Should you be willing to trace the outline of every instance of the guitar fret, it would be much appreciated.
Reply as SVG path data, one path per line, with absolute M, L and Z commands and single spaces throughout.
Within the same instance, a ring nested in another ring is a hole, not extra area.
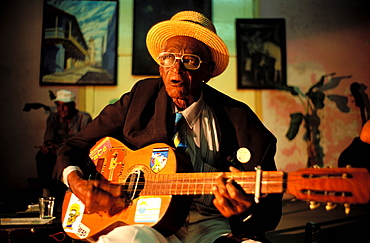
M 173 181 L 173 175 L 171 175 L 171 177 L 170 181 L 171 179 L 170 184 L 171 182 L 170 187 L 169 194 L 172 195 L 174 195 L 173 184 L 174 184 Z
M 173 184 L 174 184 L 173 187 L 174 187 L 173 194 L 174 195 L 178 195 L 178 187 L 179 181 L 178 183 L 179 178 L 178 178 L 179 176 L 177 172 L 174 176 L 176 177 L 174 178 L 175 180 Z
M 168 194 L 168 174 L 163 174 L 163 176 L 161 186 L 161 194 Z
M 204 173 L 203 176 L 202 195 L 208 194 L 207 193 L 205 190 L 206 190 L 207 180 L 207 174 Z
M 156 178 L 154 174 L 151 181 L 151 191 L 149 192 L 149 196 L 150 195 L 154 194 L 155 190 L 156 183 L 155 185 L 156 181 Z
M 163 174 L 163 176 L 161 186 L 161 194 L 168 194 L 168 174 Z
M 177 195 L 177 190 L 178 178 L 178 174 L 174 174 L 173 177 L 173 181 L 171 186 L 172 188 L 172 195 Z
M 178 189 L 179 183 L 179 173 L 177 173 L 176 176 L 175 190 L 174 195 L 178 195 L 179 193 Z
M 153 176 L 150 182 L 151 182 L 151 191 L 149 192 L 149 196 L 150 195 L 154 194 L 155 190 L 156 183 L 155 185 L 156 182 L 156 178 L 154 174 Z
M 239 176 L 239 173 L 234 173 L 234 178 L 240 186 L 244 189 L 246 193 L 253 194 L 254 194 L 255 184 L 255 173 L 253 172 L 241 172 Z
M 214 185 L 214 183 L 215 177 L 212 177 L 211 183 L 209 189 L 208 187 L 207 195 L 208 193 L 213 194 L 212 189 Z
M 191 190 L 192 180 L 191 178 L 194 178 L 191 176 L 186 176 L 187 182 L 186 181 L 187 187 L 186 194 L 189 195 Z
M 160 195 L 162 194 L 164 183 L 164 178 L 165 174 L 161 174 L 160 176 L 161 178 L 159 182 L 159 189 L 157 194 Z
M 187 185 L 188 185 L 187 191 L 187 195 L 188 195 L 192 194 L 190 193 L 192 190 L 192 186 L 194 186 L 194 183 L 192 181 L 192 177 L 188 177 L 190 176 L 187 177 L 188 181 Z
M 182 175 L 182 178 L 180 180 L 181 185 L 180 190 L 180 195 L 181 195 L 185 194 L 183 193 L 184 189 L 184 178 Z
M 204 179 L 203 177 L 202 190 L 202 195 L 206 194 L 205 193 L 204 188 L 205 190 L 205 182 L 206 174 L 203 174 Z
M 156 188 L 155 189 L 156 185 L 155 182 L 156 184 L 156 178 L 154 174 L 151 181 L 152 183 L 151 190 L 150 194 L 153 194 L 154 193 Z
M 159 174 L 156 179 L 155 186 L 156 184 L 155 192 L 154 190 L 155 195 L 158 195 L 158 193 L 160 189 L 161 183 L 160 184 L 161 178 L 161 174 Z
M 176 193 L 178 196 L 179 192 L 178 193 L 179 186 L 179 176 L 181 175 L 177 174 L 176 187 Z
M 194 195 L 198 194 L 197 193 L 198 182 L 198 178 L 199 174 L 196 174 L 196 176 L 194 186 Z
M 183 183 L 182 189 L 182 193 L 180 194 L 185 195 L 186 194 L 186 190 L 188 189 L 186 189 L 188 185 L 186 182 L 187 176 L 185 173 L 183 178 L 182 185 Z
M 169 188 L 170 188 L 169 193 L 169 195 L 173 195 L 173 191 L 174 179 L 174 174 L 170 174 L 172 175 L 169 175 L 169 179 L 168 183 L 170 183 Z
M 162 195 L 163 193 L 164 188 L 165 184 L 165 179 L 164 178 L 166 174 L 161 174 L 160 186 L 160 190 L 158 192 L 159 195 Z
M 146 183 L 145 181 L 144 186 L 144 187 L 141 193 L 146 193 L 150 192 L 150 188 L 152 183 L 150 183 L 150 181 L 149 176 L 145 178 Z
M 172 188 L 173 184 L 173 174 L 168 174 L 168 182 L 166 183 L 169 183 L 169 190 L 168 194 L 171 195 L 172 195 L 173 192 Z
M 182 193 L 186 195 L 189 195 L 189 178 L 187 173 L 185 174 L 184 175 L 184 179 L 182 183 L 184 183 L 183 191 Z
M 163 186 L 163 180 L 164 174 L 160 174 L 160 178 L 161 176 L 159 184 L 159 189 L 157 194 L 159 195 L 162 194 Z

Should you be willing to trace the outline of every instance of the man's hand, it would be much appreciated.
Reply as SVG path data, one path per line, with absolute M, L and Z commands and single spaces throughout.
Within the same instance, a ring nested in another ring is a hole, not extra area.
M 217 186 L 212 187 L 212 191 L 215 196 L 213 202 L 216 207 L 224 216 L 228 218 L 234 215 L 241 214 L 245 212 L 250 208 L 253 203 L 253 195 L 247 195 L 242 188 L 234 187 L 235 180 L 231 179 L 224 178 L 222 172 L 217 179 Z M 229 167 L 231 172 L 241 172 L 233 167 Z
M 77 171 L 73 171 L 67 176 L 68 183 L 72 191 L 85 205 L 85 209 L 86 213 L 91 213 L 99 211 L 107 211 L 111 209 L 115 203 L 117 199 L 121 194 L 121 187 L 117 185 L 112 184 L 107 181 L 101 180 L 83 180 L 81 173 Z

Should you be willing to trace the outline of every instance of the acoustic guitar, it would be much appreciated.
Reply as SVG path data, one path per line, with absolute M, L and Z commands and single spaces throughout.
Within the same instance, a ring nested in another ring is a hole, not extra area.
M 143 224 L 154 228 L 166 236 L 171 235 L 179 229 L 185 220 L 189 210 L 193 195 L 211 194 L 213 186 L 217 184 L 216 177 L 220 172 L 198 173 L 183 173 L 186 169 L 178 166 L 180 157 L 171 146 L 163 143 L 156 143 L 138 150 L 132 150 L 114 138 L 106 137 L 98 142 L 90 151 L 90 156 L 96 167 L 97 172 L 105 179 L 114 184 L 122 185 L 122 196 L 109 211 L 101 211 L 93 213 L 87 213 L 83 204 L 72 192 L 67 191 L 64 200 L 62 212 L 62 222 L 65 232 L 72 238 L 85 240 L 89 238 L 96 240 L 101 235 L 107 233 L 117 226 L 126 225 Z M 325 202 L 329 208 L 332 203 L 340 203 L 344 204 L 348 214 L 350 204 L 364 204 L 369 201 L 370 193 L 370 176 L 367 170 L 363 168 L 308 168 L 289 173 L 278 171 L 263 171 L 256 167 L 256 171 L 240 172 L 236 173 L 228 172 L 223 173 L 226 178 L 232 178 L 249 194 L 254 194 L 256 202 L 264 195 L 272 193 L 286 193 L 294 195 L 297 199 L 310 202 L 311 209 L 317 206 L 316 202 Z

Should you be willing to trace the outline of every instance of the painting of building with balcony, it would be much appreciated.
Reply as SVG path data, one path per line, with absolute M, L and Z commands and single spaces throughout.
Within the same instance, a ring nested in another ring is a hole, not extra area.
M 43 31 L 40 78 L 40 85 L 116 85 L 117 47 L 117 39 L 118 1 L 90 1 L 68 0 L 46 0 L 44 6 L 43 27 Z

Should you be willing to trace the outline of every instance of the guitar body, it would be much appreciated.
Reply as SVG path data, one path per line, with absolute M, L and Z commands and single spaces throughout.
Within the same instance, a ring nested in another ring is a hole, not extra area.
M 114 184 L 122 184 L 125 196 L 117 200 L 111 210 L 103 212 L 102 211 L 89 214 L 85 212 L 83 203 L 71 192 L 67 192 L 64 199 L 62 213 L 63 227 L 66 233 L 71 237 L 77 239 L 85 239 L 90 238 L 97 240 L 100 235 L 105 234 L 112 230 L 116 227 L 122 225 L 130 225 L 141 224 L 153 227 L 164 235 L 168 236 L 174 233 L 181 227 L 187 216 L 190 208 L 191 200 L 190 196 L 155 195 L 146 187 L 149 182 L 148 175 L 153 174 L 173 174 L 177 172 L 183 172 L 191 170 L 191 165 L 185 161 L 185 166 L 181 167 L 177 165 L 177 161 L 181 161 L 180 155 L 176 154 L 170 146 L 162 143 L 153 144 L 136 151 L 131 150 L 120 142 L 112 138 L 107 137 L 99 141 L 90 151 L 90 156 L 96 166 L 97 171 L 107 180 Z

